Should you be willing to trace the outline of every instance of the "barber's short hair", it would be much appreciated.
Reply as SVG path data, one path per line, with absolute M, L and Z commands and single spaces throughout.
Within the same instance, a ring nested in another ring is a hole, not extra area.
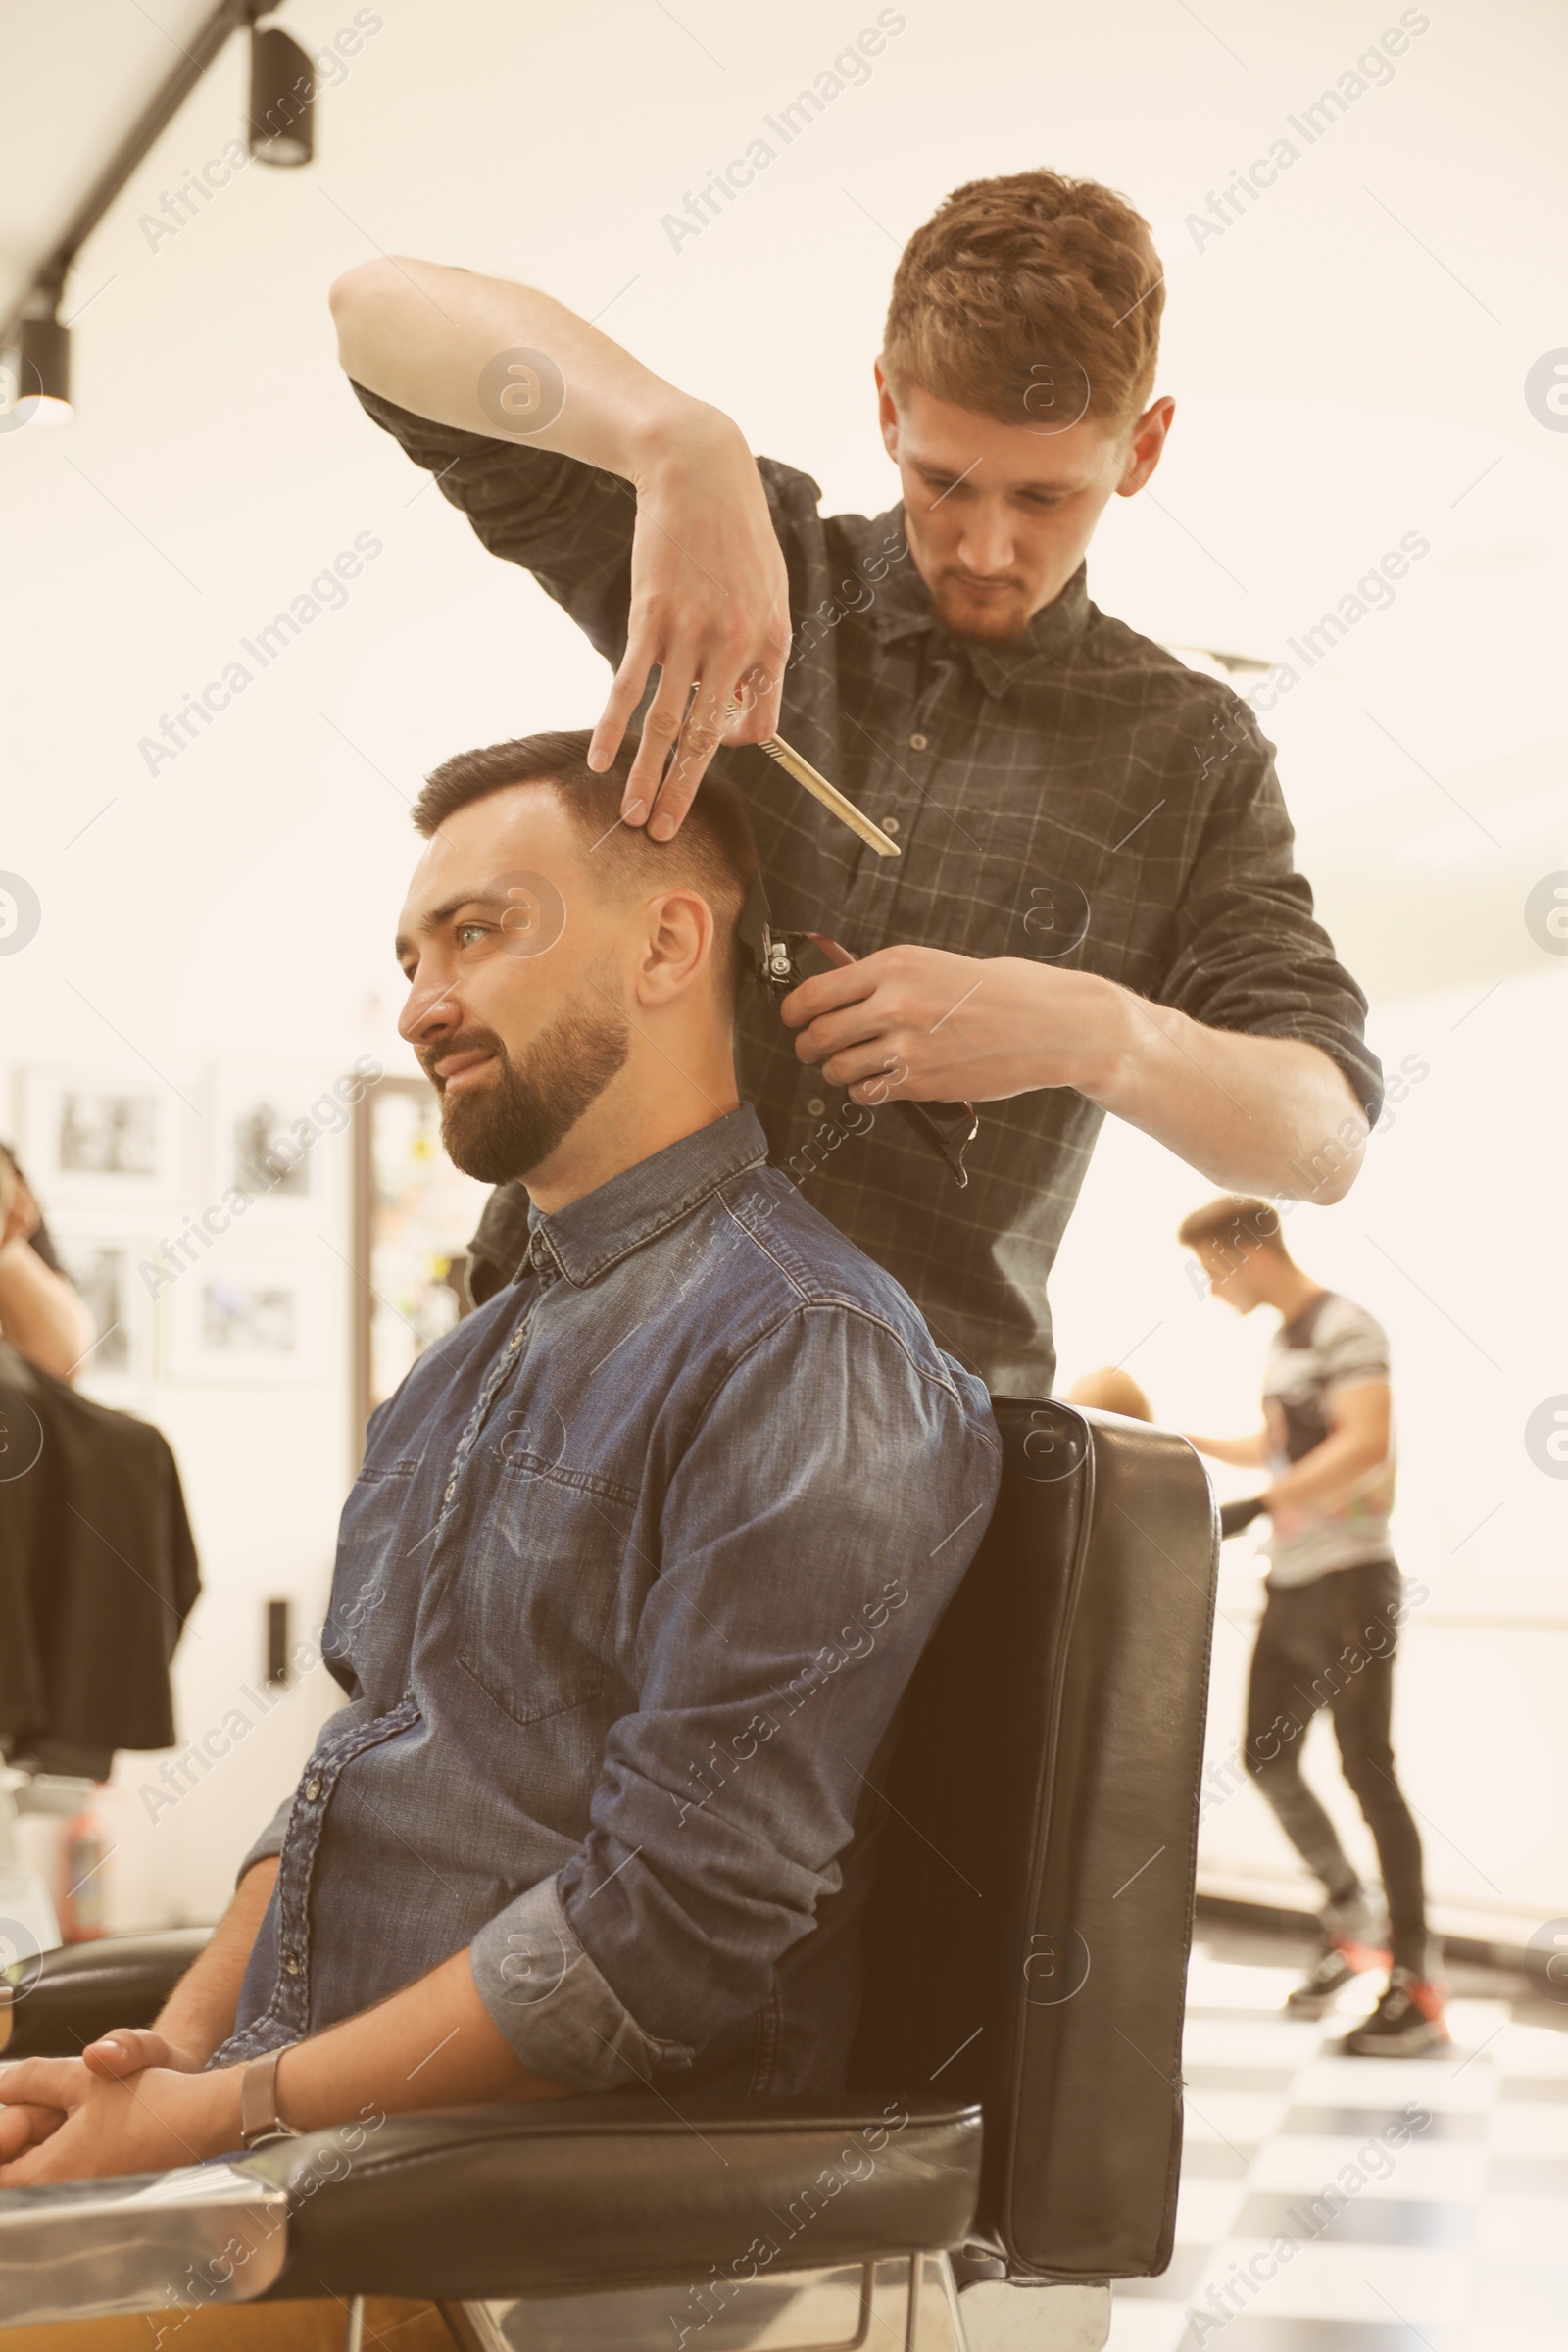
M 1236 1264 L 1253 1248 L 1264 1247 L 1288 1263 L 1294 1262 L 1285 1245 L 1279 1212 L 1271 1202 L 1251 1197 L 1226 1195 L 1190 1213 L 1178 1229 L 1177 1241 L 1189 1250 L 1217 1245 Z
M 936 397 L 1006 421 L 1044 430 L 1086 413 L 1119 429 L 1137 419 L 1153 392 L 1164 277 L 1148 223 L 1124 199 L 1101 183 L 1033 169 L 961 185 L 911 237 L 897 267 L 884 336 L 882 366 L 897 400 L 917 384 Z
M 609 890 L 631 893 L 684 885 L 698 890 L 715 914 L 715 967 L 732 979 L 740 978 L 738 925 L 760 862 L 744 802 L 735 787 L 709 772 L 673 841 L 651 840 L 645 825 L 631 826 L 620 822 L 620 808 L 640 738 L 628 733 L 608 770 L 588 767 L 589 730 L 545 731 L 456 755 L 432 769 L 413 807 L 413 823 L 427 839 L 455 812 L 509 787 L 535 784 L 555 788 L 574 831 Z

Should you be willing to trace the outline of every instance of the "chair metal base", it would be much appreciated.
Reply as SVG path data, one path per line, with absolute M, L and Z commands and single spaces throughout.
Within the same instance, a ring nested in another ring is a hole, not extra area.
M 880 2352 L 968 2352 L 951 2262 L 944 2253 L 737 2279 L 731 2277 L 683 2289 L 661 2287 L 446 2306 L 445 2315 L 468 2352 L 861 2352 L 874 2330 Z

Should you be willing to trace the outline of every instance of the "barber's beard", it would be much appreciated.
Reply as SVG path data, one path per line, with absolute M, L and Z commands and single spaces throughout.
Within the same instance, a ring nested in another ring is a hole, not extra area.
M 977 602 L 964 596 L 956 583 L 940 575 L 931 593 L 935 615 L 951 635 L 978 643 L 1003 644 L 1022 638 L 1031 618 L 1026 592 L 1020 586 L 1015 594 Z
M 488 1050 L 497 1056 L 498 1074 L 475 1090 L 441 1094 L 442 1140 L 456 1167 L 482 1182 L 496 1184 L 525 1176 L 548 1159 L 623 1065 L 629 1053 L 630 1029 L 622 1014 L 607 1004 L 601 1012 L 567 1008 L 533 1040 L 519 1065 L 512 1062 L 499 1036 L 484 1030 L 466 1031 L 431 1052 L 432 1060 L 459 1052 Z

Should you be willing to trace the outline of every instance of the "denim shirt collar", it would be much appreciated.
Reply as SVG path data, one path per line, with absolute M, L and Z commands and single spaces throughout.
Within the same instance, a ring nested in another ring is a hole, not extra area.
M 517 1277 L 558 1272 L 579 1289 L 681 1219 L 731 1179 L 766 1160 L 767 1143 L 754 1108 L 745 1104 L 680 1139 L 549 1215 L 529 1205 L 530 1245 Z

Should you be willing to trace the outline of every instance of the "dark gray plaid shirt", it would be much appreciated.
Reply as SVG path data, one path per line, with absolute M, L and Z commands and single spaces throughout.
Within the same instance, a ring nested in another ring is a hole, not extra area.
M 776 925 L 832 932 L 857 956 L 907 941 L 977 956 L 1027 956 L 1092 971 L 1218 1029 L 1305 1040 L 1327 1052 L 1374 1118 L 1382 1098 L 1379 1066 L 1362 1040 L 1365 1000 L 1313 917 L 1268 744 L 1235 694 L 1093 607 L 1083 569 L 1014 643 L 991 646 L 951 636 L 938 621 L 902 531 L 903 512 L 820 518 L 815 482 L 774 460 L 758 461 L 788 567 L 794 636 L 780 720 L 783 736 L 901 842 L 899 860 L 877 858 L 755 748 L 722 754 L 722 767 L 747 797 Z M 900 1115 L 859 1111 L 798 1060 L 775 1009 L 748 991 L 741 1009 L 741 1090 L 760 1109 L 773 1158 L 818 1207 L 911 1293 L 941 1344 L 979 1371 L 995 1393 L 1048 1393 L 1055 1364 L 1046 1285 L 1103 1113 L 1076 1092 L 1058 1087 L 982 1105 L 964 1191 Z M 363 405 L 427 469 L 493 554 L 527 567 L 613 664 L 626 645 L 635 500 L 623 480 L 564 457 L 430 423 L 361 388 Z M 519 1184 L 495 1195 L 474 1245 L 474 1288 L 483 1297 L 512 1275 L 527 1245 L 527 1198 Z

